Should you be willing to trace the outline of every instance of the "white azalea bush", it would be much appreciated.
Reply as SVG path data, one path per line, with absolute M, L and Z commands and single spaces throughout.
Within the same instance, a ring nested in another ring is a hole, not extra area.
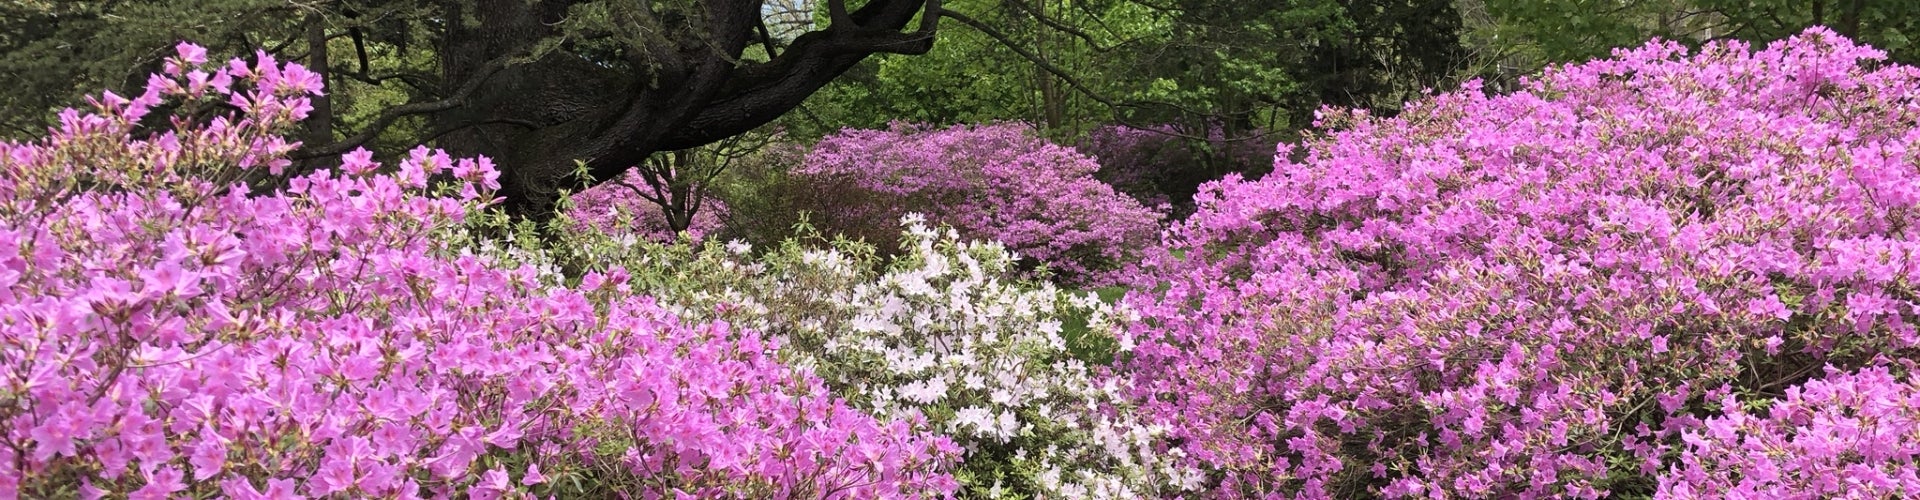
M 1141 498 L 1173 496 L 1201 484 L 1200 472 L 1172 465 L 1185 452 L 1163 446 L 1164 427 L 1139 419 L 1126 401 L 1123 379 L 1102 376 L 1099 362 L 1130 347 L 1113 345 L 1114 333 L 1133 314 L 1103 302 L 1092 293 L 1063 291 L 1046 282 L 1020 278 L 1015 256 L 998 243 L 962 241 L 954 230 L 930 228 L 918 214 L 903 217 L 902 254 L 883 264 L 871 247 L 848 241 L 826 242 L 802 227 L 802 235 L 758 254 L 745 243 L 661 244 L 594 234 L 571 234 L 565 243 L 537 252 L 496 247 L 488 251 L 550 269 L 623 266 L 634 273 L 628 284 L 688 319 L 719 319 L 766 333 L 785 361 L 819 375 L 840 397 L 880 418 L 903 419 L 921 415 L 965 449 L 965 461 L 953 471 L 969 498 Z

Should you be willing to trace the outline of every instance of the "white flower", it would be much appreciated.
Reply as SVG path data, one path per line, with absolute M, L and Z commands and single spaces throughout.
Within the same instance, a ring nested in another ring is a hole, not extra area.
M 902 226 L 905 226 L 911 229 L 915 226 L 920 226 L 926 224 L 926 219 L 924 215 L 916 212 L 910 212 L 902 216 L 900 222 Z
M 1099 301 L 1097 294 L 1028 285 L 1014 279 L 1013 256 L 993 242 L 962 242 L 952 230 L 927 228 L 924 215 L 903 216 L 907 255 L 875 277 L 849 254 L 830 249 L 776 248 L 763 260 L 751 257 L 752 248 L 740 240 L 726 243 L 724 252 L 700 255 L 700 270 L 683 279 L 665 269 L 666 277 L 701 286 L 651 291 L 685 315 L 707 315 L 719 301 L 738 305 L 725 318 L 745 328 L 790 335 L 776 352 L 795 366 L 825 378 L 833 390 L 861 402 L 864 411 L 881 416 L 916 412 L 934 419 L 964 450 L 979 450 L 1029 431 L 1038 439 L 1011 448 L 1022 483 L 1036 490 L 1017 492 L 1044 498 L 1144 498 L 1205 480 L 1201 473 L 1168 465 L 1173 458 L 1152 451 L 1162 429 L 1141 424 L 1126 401 L 1124 381 L 1093 375 L 1084 364 L 1065 355 L 1064 317 L 1088 317 L 1091 332 L 1116 335 L 1124 348 L 1133 348 L 1121 322 L 1138 314 Z M 653 251 L 612 252 L 608 258 L 635 270 L 661 257 Z M 550 254 L 513 248 L 510 253 L 544 268 L 556 261 Z
M 976 406 L 969 406 L 956 411 L 950 426 L 957 430 L 962 427 L 970 427 L 977 430 L 986 430 L 993 427 L 992 418 L 987 409 Z
M 885 321 L 870 315 L 863 314 L 854 318 L 849 325 L 850 329 L 855 332 L 866 333 L 877 333 L 887 331 L 890 326 L 897 330 L 897 326 Z
M 933 254 L 927 256 L 923 269 L 927 277 L 940 277 L 946 275 L 951 268 L 945 256 L 937 254 Z
M 945 381 L 938 379 L 926 381 L 916 381 L 905 384 L 898 391 L 903 399 L 922 404 L 931 404 L 937 402 L 945 396 L 947 387 Z
M 999 415 L 996 428 L 999 434 L 1004 438 L 1010 438 L 1016 436 L 1020 428 L 1020 424 L 1014 414 L 1010 411 L 1003 410 Z
M 906 302 L 897 296 L 889 295 L 880 300 L 880 305 L 876 310 L 882 318 L 892 319 L 898 317 L 907 310 Z
M 902 294 L 911 297 L 923 297 L 933 295 L 938 292 L 926 281 L 925 276 L 918 273 L 911 273 L 897 278 L 899 287 Z
M 1004 405 L 1013 402 L 1013 395 L 1010 391 L 1003 389 L 996 389 L 991 392 L 989 400 L 995 404 Z

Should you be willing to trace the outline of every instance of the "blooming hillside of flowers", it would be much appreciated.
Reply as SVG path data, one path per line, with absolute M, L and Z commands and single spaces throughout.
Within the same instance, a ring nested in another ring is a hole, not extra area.
M 1107 285 L 1125 264 L 1137 260 L 1136 251 L 1153 244 L 1162 216 L 1092 177 L 1100 167 L 1093 159 L 1035 136 L 1030 127 L 1013 123 L 931 129 L 900 124 L 891 130 L 847 130 L 818 142 L 796 175 L 849 182 L 870 195 L 851 197 L 849 206 L 838 207 L 849 217 L 893 221 L 910 211 L 929 214 L 933 222 L 952 226 L 969 238 L 997 240 L 1016 252 L 1048 265 L 1066 284 Z
M 1920 228 L 1915 219 L 1920 186 L 1920 69 L 1877 63 L 1884 55 L 1817 28 L 1757 50 L 1739 43 L 1712 43 L 1697 52 L 1660 41 L 1603 60 L 1550 69 L 1515 94 L 1490 96 L 1473 87 L 1418 102 L 1391 120 L 1330 111 L 1299 164 L 1282 155 L 1272 174 L 1256 181 L 1226 179 L 1202 194 L 1199 212 L 1176 230 L 1128 302 L 1145 317 L 1130 332 L 1138 346 L 1125 364 L 1149 419 L 1169 423 L 1174 442 L 1217 478 L 1215 497 L 1584 497 L 1660 494 L 1683 498 L 1822 496 L 1839 492 L 1871 498 L 1920 496 L 1913 443 L 1920 442 L 1912 364 L 1920 344 Z
M 290 131 L 322 84 L 313 72 L 266 56 L 208 65 L 204 50 L 184 43 L 136 98 L 104 93 L 85 112 L 68 110 L 42 141 L 0 144 L 0 498 L 613 498 L 1299 498 L 1414 497 L 1900 498 L 1920 496 L 1920 147 L 1920 72 L 1819 28 L 1761 49 L 1721 42 L 1693 52 L 1665 41 L 1545 72 L 1511 95 L 1486 95 L 1476 85 L 1411 104 L 1392 120 L 1328 110 L 1300 156 L 1283 146 L 1270 176 L 1214 182 L 1197 197 L 1197 212 L 1152 244 L 1160 216 L 1093 179 L 1093 161 L 1011 125 L 845 132 L 820 143 L 796 173 L 860 186 L 852 214 L 894 221 L 906 210 L 933 207 L 932 221 L 909 215 L 894 255 L 844 240 L 821 246 L 799 237 L 758 253 L 746 243 L 662 244 L 606 228 L 505 242 L 485 212 L 500 175 L 489 162 L 420 148 L 385 166 L 363 149 L 270 192 L 248 183 L 287 174 Z M 1030 279 L 1016 252 L 1053 266 L 1071 284 L 1125 281 L 1134 288 L 1118 306 Z
M 496 186 L 497 173 L 486 160 L 458 160 L 421 148 L 394 168 L 375 164 L 363 150 L 344 156 L 340 173 L 319 172 L 292 180 L 287 191 L 260 194 L 224 181 L 254 169 L 283 170 L 291 145 L 277 135 L 305 114 L 321 83 L 313 73 L 259 53 L 255 61 L 206 66 L 202 49 L 185 44 L 136 99 L 107 94 L 95 102 L 96 114 L 67 111 L 47 140 L 0 146 L 0 470 L 0 498 L 350 497 L 363 498 L 550 496 L 919 498 L 943 495 L 955 486 L 944 470 L 958 448 L 928 431 L 917 416 L 880 421 L 829 394 L 820 379 L 776 361 L 777 345 L 722 321 L 684 321 L 628 287 L 622 268 L 588 276 L 571 288 L 530 268 L 458 251 L 448 237 Z M 175 117 L 170 130 L 135 136 L 133 124 L 161 103 L 188 109 L 225 103 L 240 113 L 197 122 Z M 430 186 L 436 175 L 457 180 Z

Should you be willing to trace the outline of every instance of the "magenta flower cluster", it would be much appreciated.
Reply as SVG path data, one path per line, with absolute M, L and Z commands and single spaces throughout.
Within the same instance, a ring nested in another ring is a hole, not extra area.
M 1912 378 L 1912 364 L 1900 367 L 1908 375 L 1899 377 L 1886 367 L 1873 367 L 1851 373 L 1829 369 L 1826 376 L 1788 389 L 1784 399 L 1773 403 L 1764 416 L 1744 411 L 1738 402 L 1728 401 L 1726 414 L 1708 419 L 1702 428 L 1686 432 L 1679 464 L 1670 474 L 1660 476 L 1660 497 L 1675 498 L 1912 498 L 1920 495 L 1920 382 Z
M 1122 341 L 1139 344 L 1122 366 L 1150 420 L 1170 425 L 1171 441 L 1217 480 L 1210 486 L 1218 497 L 1586 497 L 1755 491 L 1792 498 L 1860 487 L 1912 496 L 1912 371 L 1906 363 L 1919 350 L 1920 216 L 1920 69 L 1880 63 L 1885 54 L 1817 28 L 1757 51 L 1739 42 L 1711 43 L 1696 52 L 1660 40 L 1595 62 L 1552 68 L 1512 95 L 1486 95 L 1477 86 L 1415 102 L 1393 120 L 1328 109 L 1298 164 L 1283 147 L 1273 173 L 1254 181 L 1229 178 L 1201 193 L 1198 213 L 1169 233 L 1167 251 L 1151 258 L 1127 302 L 1144 317 Z M 1779 407 L 1772 418 L 1747 417 L 1740 405 Z M 1826 365 L 1857 374 L 1819 380 Z
M 292 180 L 285 191 L 262 194 L 223 180 L 254 168 L 283 169 L 293 144 L 280 138 L 321 89 L 316 74 L 266 55 L 209 68 L 204 50 L 186 44 L 133 100 L 108 93 L 94 102 L 95 114 L 69 110 L 44 141 L 0 145 L 0 498 L 348 497 L 389 498 L 632 494 L 642 498 L 924 498 L 953 490 L 946 463 L 959 451 L 949 440 L 925 432 L 918 416 L 879 421 L 831 396 L 816 377 L 775 361 L 777 346 L 722 322 L 685 322 L 629 288 L 624 270 L 589 275 L 576 287 L 561 287 L 529 266 L 511 267 L 460 250 L 446 237 L 496 189 L 498 172 L 485 160 L 454 159 L 423 147 L 394 167 L 382 167 L 364 150 L 344 155 L 339 174 L 323 171 Z M 197 121 L 175 117 L 168 130 L 136 135 L 135 123 L 161 104 L 227 104 L 241 112 Z M 458 179 L 434 187 L 429 178 Z
M 1091 158 L 1038 137 L 1030 126 L 1014 123 L 983 125 L 961 125 L 943 129 L 897 124 L 891 130 L 847 130 L 819 141 L 796 174 L 849 183 L 876 196 L 864 196 L 843 209 L 858 218 L 892 221 L 909 212 L 927 213 L 931 222 L 953 226 L 966 237 L 998 240 L 1020 255 L 1047 264 L 1065 283 L 1109 284 L 1123 264 L 1137 259 L 1135 251 L 1151 245 L 1159 233 L 1161 215 L 1092 178 L 1099 165 Z

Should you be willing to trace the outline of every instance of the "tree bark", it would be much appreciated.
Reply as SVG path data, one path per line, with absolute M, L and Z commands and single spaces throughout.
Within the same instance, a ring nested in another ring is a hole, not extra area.
M 1841 14 L 1837 29 L 1838 33 L 1848 38 L 1858 40 L 1862 12 L 1865 8 L 1865 0 L 1852 0 Z
M 315 12 L 308 14 L 305 20 L 305 36 L 308 47 L 307 68 L 320 76 L 330 89 L 332 84 L 328 79 L 331 73 L 327 44 L 328 44 L 323 14 Z M 311 144 L 328 144 L 333 142 L 333 109 L 330 96 L 325 93 L 311 98 L 312 109 L 304 123 L 307 128 L 305 142 Z
M 577 190 L 620 175 L 657 152 L 692 148 L 752 130 L 796 107 L 808 96 L 870 54 L 883 52 L 917 54 L 930 49 L 938 15 L 925 16 L 913 32 L 901 32 L 922 12 L 938 10 L 938 0 L 873 0 L 856 10 L 832 14 L 842 22 L 802 34 L 772 61 L 753 63 L 740 61 L 745 48 L 757 42 L 761 0 L 704 0 L 683 16 L 661 15 L 640 7 L 624 13 L 635 26 L 617 60 L 594 60 L 563 44 L 541 54 L 533 53 L 543 42 L 553 46 L 570 1 L 448 0 L 445 5 L 449 22 L 442 50 L 444 88 L 464 87 L 477 81 L 471 93 L 432 116 L 436 129 L 448 131 L 435 144 L 457 154 L 490 156 L 502 170 L 502 195 L 509 213 L 540 220 L 548 217 L 561 189 Z M 595 181 L 582 180 L 572 174 L 582 165 Z M 495 66 L 503 59 L 514 60 L 503 68 Z

